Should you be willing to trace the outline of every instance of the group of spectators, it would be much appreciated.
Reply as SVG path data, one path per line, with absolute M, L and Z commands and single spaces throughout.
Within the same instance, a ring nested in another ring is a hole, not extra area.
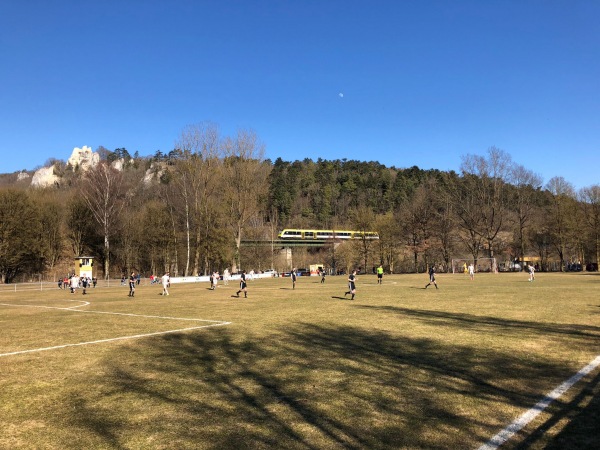
M 82 287 L 82 293 L 86 295 L 86 289 L 91 286 L 96 287 L 97 283 L 97 277 L 79 276 L 74 273 L 58 280 L 58 289 L 69 289 L 71 294 L 75 294 L 78 288 Z

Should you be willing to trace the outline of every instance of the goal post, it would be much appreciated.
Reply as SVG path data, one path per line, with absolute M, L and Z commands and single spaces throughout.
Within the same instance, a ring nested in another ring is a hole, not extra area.
M 475 273 L 479 272 L 498 273 L 498 267 L 496 258 L 484 257 L 486 258 L 478 258 L 476 265 L 472 259 L 461 259 L 463 258 L 452 259 L 452 274 L 460 273 L 468 274 L 468 267 L 470 264 L 474 264 L 474 269 Z

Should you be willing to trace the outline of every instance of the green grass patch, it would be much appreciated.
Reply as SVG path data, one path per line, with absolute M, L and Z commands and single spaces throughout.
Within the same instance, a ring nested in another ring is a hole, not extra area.
M 356 300 L 345 299 L 346 277 L 328 277 L 323 285 L 318 277 L 300 277 L 294 291 L 288 278 L 250 280 L 248 299 L 234 297 L 236 283 L 209 291 L 206 284 L 172 284 L 169 297 L 162 297 L 158 286 L 140 286 L 131 300 L 126 287 L 88 289 L 89 295 L 72 295 L 60 290 L 0 293 L 0 354 L 76 344 L 86 344 L 0 357 L 0 448 L 311 448 L 477 448 L 540 400 L 545 395 L 600 354 L 600 276 L 584 274 L 538 274 L 531 284 L 526 274 L 477 274 L 474 282 L 464 275 L 437 275 L 439 289 L 425 288 L 427 275 L 387 275 L 379 286 L 374 275 L 358 276 Z M 507 447 L 598 448 L 599 377 L 597 369 L 562 397 L 508 443 Z M 177 332 L 170 331 L 219 323 L 227 325 Z

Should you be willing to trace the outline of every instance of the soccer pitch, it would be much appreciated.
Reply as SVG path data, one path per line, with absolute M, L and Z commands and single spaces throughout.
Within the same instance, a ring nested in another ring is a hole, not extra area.
M 600 412 L 600 276 L 596 274 L 538 274 L 531 284 L 526 273 L 477 274 L 472 282 L 467 275 L 437 274 L 438 288 L 424 289 L 428 275 L 385 275 L 381 286 L 374 275 L 358 275 L 356 300 L 345 299 L 346 277 L 299 277 L 294 290 L 289 278 L 259 279 L 248 282 L 248 299 L 233 297 L 239 286 L 234 282 L 211 291 L 206 284 L 173 284 L 168 297 L 161 296 L 161 286 L 139 286 L 133 299 L 127 297 L 128 287 L 88 289 L 87 296 L 60 290 L 0 292 L 0 448 L 113 448 L 117 449 L 180 448 L 396 449 L 401 448 L 530 448 L 598 448 Z

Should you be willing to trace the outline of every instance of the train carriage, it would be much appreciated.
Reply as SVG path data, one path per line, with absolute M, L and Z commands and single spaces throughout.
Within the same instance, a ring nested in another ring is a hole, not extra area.
M 285 229 L 278 234 L 279 239 L 309 240 L 312 239 L 320 240 L 337 239 L 379 239 L 379 236 L 377 232 L 365 231 L 339 230 L 306 229 L 305 229 Z

